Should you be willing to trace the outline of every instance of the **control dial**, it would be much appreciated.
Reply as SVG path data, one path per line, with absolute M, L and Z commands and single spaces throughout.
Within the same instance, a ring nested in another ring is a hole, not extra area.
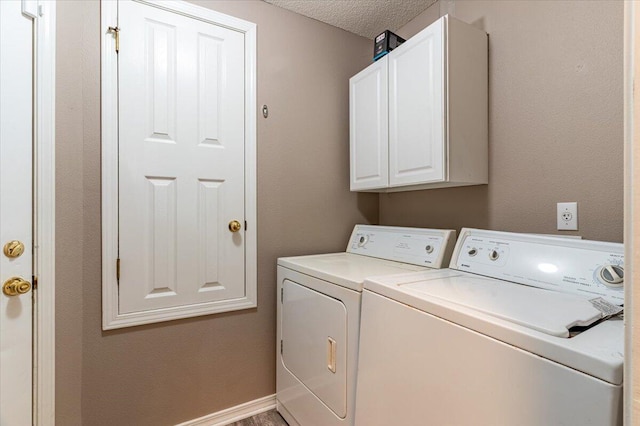
M 600 278 L 604 281 L 605 284 L 611 287 L 619 287 L 623 286 L 624 280 L 624 270 L 622 266 L 616 265 L 605 265 L 600 269 L 599 274 Z
M 361 235 L 358 239 L 358 246 L 362 247 L 363 246 L 367 243 L 369 239 L 368 236 L 364 235 Z
M 468 255 L 471 257 L 473 257 L 477 255 L 478 251 L 476 248 L 472 248 L 468 251 Z
M 427 246 L 426 244 L 425 251 L 429 254 L 431 254 L 434 250 L 434 246 L 430 244 L 428 244 Z
M 489 256 L 490 260 L 494 261 L 498 259 L 499 257 L 499 253 L 498 251 L 494 249 L 489 252 Z

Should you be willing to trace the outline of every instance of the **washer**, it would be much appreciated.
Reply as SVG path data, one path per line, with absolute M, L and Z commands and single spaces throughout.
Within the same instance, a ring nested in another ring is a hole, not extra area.
M 511 425 L 528 426 L 551 425 L 622 425 L 623 322 L 618 313 L 623 302 L 624 261 L 622 244 L 608 243 L 469 229 L 462 229 L 448 269 L 366 279 L 363 293 L 356 409 L 356 425 Z
M 277 272 L 279 302 L 277 306 L 277 409 L 290 425 L 354 425 L 354 409 L 362 285 L 366 277 L 428 270 L 446 265 L 451 256 L 455 240 L 455 230 L 442 230 L 356 225 L 350 237 L 346 252 L 319 255 L 279 258 Z

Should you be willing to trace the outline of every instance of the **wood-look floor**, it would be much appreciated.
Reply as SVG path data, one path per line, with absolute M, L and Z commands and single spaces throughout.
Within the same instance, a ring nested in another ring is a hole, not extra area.
M 286 422 L 274 408 L 273 410 L 267 411 L 246 419 L 235 422 L 228 426 L 289 426 Z

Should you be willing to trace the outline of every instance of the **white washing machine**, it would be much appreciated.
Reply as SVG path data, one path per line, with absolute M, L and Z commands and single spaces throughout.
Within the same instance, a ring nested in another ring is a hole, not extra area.
M 346 251 L 339 253 L 282 258 L 278 259 L 277 275 L 279 300 L 277 306 L 277 409 L 290 425 L 353 425 L 360 317 L 361 295 L 363 283 L 366 277 L 421 271 L 446 266 L 451 256 L 455 240 L 455 231 L 427 229 L 356 225 L 349 240 Z
M 356 425 L 536 426 L 547 425 L 622 425 L 623 322 L 619 315 L 623 301 L 624 258 L 622 244 L 575 240 L 470 229 L 462 229 L 448 269 L 366 279 L 363 293 L 356 409 Z

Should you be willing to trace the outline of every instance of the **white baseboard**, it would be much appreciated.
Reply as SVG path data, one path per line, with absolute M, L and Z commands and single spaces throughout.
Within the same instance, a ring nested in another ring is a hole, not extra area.
M 251 401 L 214 413 L 195 419 L 184 422 L 175 426 L 223 426 L 255 415 L 272 409 L 276 407 L 276 395 L 274 394 Z

